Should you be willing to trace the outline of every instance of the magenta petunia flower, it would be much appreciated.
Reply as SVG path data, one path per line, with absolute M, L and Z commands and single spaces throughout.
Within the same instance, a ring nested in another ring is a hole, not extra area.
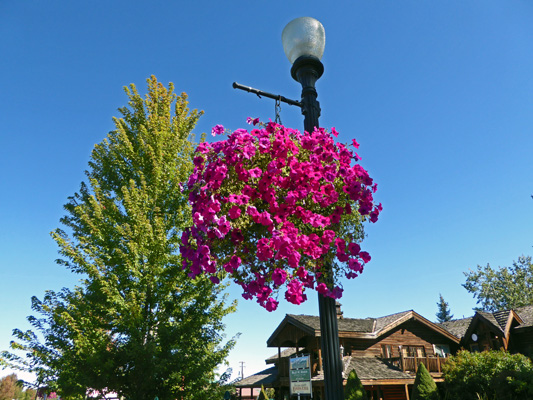
M 351 242 L 348 246 L 348 250 L 353 256 L 357 256 L 361 250 L 360 246 L 356 243 Z
M 241 209 L 237 206 L 233 206 L 229 211 L 228 215 L 229 215 L 231 219 L 235 219 L 239 217 L 241 214 Z
M 182 183 L 183 191 L 187 191 L 192 210 L 192 226 L 181 235 L 180 249 L 183 265 L 191 278 L 205 273 L 214 282 L 218 282 L 223 274 L 227 274 L 242 287 L 244 299 L 255 299 L 265 309 L 272 311 L 278 307 L 277 292 L 285 287 L 285 300 L 298 305 L 307 299 L 306 290 L 317 290 L 320 294 L 334 298 L 341 298 L 343 289 L 336 283 L 340 277 L 355 278 L 362 272 L 371 256 L 357 244 L 363 237 L 361 221 L 376 222 L 382 209 L 381 204 L 375 205 L 373 197 L 377 187 L 366 170 L 356 163 L 360 157 L 344 144 L 334 142 L 339 133 L 333 128 L 330 133 L 321 128 L 303 133 L 271 122 L 261 125 L 257 119 L 248 118 L 247 123 L 260 126 L 251 130 L 237 129 L 220 142 L 199 144 L 193 161 L 194 170 L 186 182 Z M 213 136 L 225 133 L 223 125 L 216 125 L 212 130 Z M 352 146 L 357 149 L 360 145 L 353 139 Z M 323 280 L 333 272 L 332 280 Z
M 275 270 L 272 275 L 272 279 L 274 283 L 275 286 L 280 286 L 284 284 L 287 278 L 287 272 L 284 270 L 278 268 L 278 269 Z
M 217 126 L 213 127 L 211 132 L 213 137 L 214 136 L 220 135 L 224 133 L 224 127 L 221 125 L 215 125 Z

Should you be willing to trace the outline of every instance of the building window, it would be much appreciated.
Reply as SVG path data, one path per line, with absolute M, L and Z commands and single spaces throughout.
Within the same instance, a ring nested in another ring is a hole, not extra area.
M 477 352 L 481 351 L 479 349 L 479 345 L 476 343 L 472 343 L 474 344 L 470 344 L 470 351 L 473 352 Z
M 390 345 L 381 345 L 382 355 L 383 358 L 387 359 L 392 358 L 392 346 Z
M 451 354 L 449 345 L 440 344 L 436 344 L 435 346 L 434 344 L 434 350 L 435 356 L 444 357 L 446 357 Z
M 402 346 L 401 350 L 402 352 L 402 356 L 405 357 L 416 357 L 421 358 L 426 356 L 425 348 L 422 346 Z

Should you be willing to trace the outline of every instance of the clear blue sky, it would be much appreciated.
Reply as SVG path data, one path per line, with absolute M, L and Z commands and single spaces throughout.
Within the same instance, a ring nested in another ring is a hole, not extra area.
M 274 118 L 274 102 L 232 89 L 233 81 L 298 99 L 300 87 L 291 77 L 280 39 L 283 27 L 294 18 L 307 15 L 319 19 L 326 29 L 325 72 L 317 85 L 322 109 L 321 126 L 338 128 L 340 141 L 359 140 L 362 163 L 379 184 L 377 198 L 385 206 L 378 223 L 368 228 L 364 246 L 374 258 L 360 278 L 344 283 L 343 309 L 347 317 L 375 317 L 412 309 L 433 321 L 440 292 L 449 303 L 454 317 L 471 316 L 475 301 L 461 286 L 464 272 L 478 264 L 508 265 L 521 254 L 532 254 L 533 188 L 533 1 L 451 0 L 249 1 L 92 1 L 88 2 L 1 0 L 0 5 L 0 169 L 1 173 L 0 222 L 0 349 L 8 348 L 12 328 L 25 328 L 32 294 L 41 297 L 45 290 L 74 285 L 78 279 L 54 263 L 58 251 L 48 232 L 59 226 L 63 203 L 80 187 L 92 148 L 113 128 L 111 117 L 128 101 L 121 87 L 134 82 L 143 93 L 150 74 L 189 94 L 191 107 L 206 110 L 196 132 L 208 131 L 217 123 L 233 130 L 245 126 L 246 117 Z M 229 360 L 235 371 L 244 360 L 246 376 L 265 367 L 264 359 L 277 351 L 266 347 L 266 340 L 287 313 L 318 314 L 317 300 L 314 294 L 302 307 L 283 302 L 277 312 L 269 313 L 251 301 L 240 300 L 237 313 L 227 318 L 227 335 L 243 333 Z M 303 122 L 298 109 L 283 104 L 281 117 L 283 124 L 301 129 Z M 231 287 L 230 296 L 240 298 L 239 289 Z

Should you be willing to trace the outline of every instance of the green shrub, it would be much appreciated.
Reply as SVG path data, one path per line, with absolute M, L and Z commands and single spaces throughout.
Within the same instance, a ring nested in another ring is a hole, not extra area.
M 520 400 L 533 398 L 533 365 L 530 359 L 520 354 L 512 354 L 502 351 L 487 351 L 479 353 L 471 353 L 463 349 L 448 360 L 443 366 L 443 375 L 448 398 L 456 400 L 468 400 L 482 398 L 505 400 Z
M 261 389 L 260 393 L 258 397 L 258 400 L 269 400 L 269 397 L 265 390 L 264 386 L 262 385 L 261 384 Z
M 417 374 L 415 380 L 414 385 L 411 396 L 411 400 L 438 400 L 440 399 L 437 387 L 435 382 L 430 374 L 427 370 L 424 364 L 420 364 L 418 368 Z
M 362 384 L 355 370 L 352 370 L 349 375 L 347 381 L 344 392 L 345 392 L 345 400 L 368 400 L 366 393 Z

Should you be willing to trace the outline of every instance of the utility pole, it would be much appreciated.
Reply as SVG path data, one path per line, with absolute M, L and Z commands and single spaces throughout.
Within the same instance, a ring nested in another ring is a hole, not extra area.
M 245 378 L 244 377 L 244 366 L 245 362 L 241 361 L 239 362 L 241 370 L 240 376 L 241 374 L 241 379 Z

